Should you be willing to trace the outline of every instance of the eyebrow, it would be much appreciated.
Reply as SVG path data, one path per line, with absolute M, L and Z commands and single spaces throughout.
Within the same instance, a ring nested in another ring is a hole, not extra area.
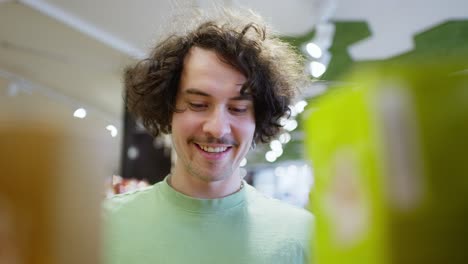
M 186 94 L 198 95 L 200 96 L 211 97 L 211 95 L 209 94 L 194 88 L 190 88 L 185 91 Z M 231 98 L 228 99 L 230 100 L 253 100 L 253 98 L 251 94 L 245 93 Z

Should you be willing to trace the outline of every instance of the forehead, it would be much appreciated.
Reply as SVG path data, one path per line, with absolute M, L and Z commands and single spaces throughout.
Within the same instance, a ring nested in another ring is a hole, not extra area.
M 201 90 L 209 94 L 221 94 L 239 95 L 241 87 L 246 81 L 246 77 L 239 71 L 232 66 L 222 61 L 215 51 L 205 49 L 197 47 L 190 48 L 190 50 L 184 60 L 184 64 L 181 76 L 180 85 L 180 91 L 183 92 L 189 89 L 194 89 Z

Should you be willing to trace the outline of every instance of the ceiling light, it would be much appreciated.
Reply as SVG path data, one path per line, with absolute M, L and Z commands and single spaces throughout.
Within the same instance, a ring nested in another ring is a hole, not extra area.
M 289 106 L 290 112 L 291 117 L 293 117 L 297 116 L 298 113 L 295 107 L 293 106 Z
M 279 125 L 284 126 L 288 123 L 288 119 L 284 117 L 281 117 L 279 120 Z
M 286 133 L 281 134 L 278 139 L 279 139 L 280 143 L 284 144 L 288 143 L 291 139 L 291 137 L 289 133 L 285 132 Z
M 86 117 L 87 114 L 85 109 L 83 108 L 79 108 L 76 110 L 75 111 L 73 115 L 74 117 L 82 119 Z
M 116 127 L 112 125 L 108 125 L 106 128 L 109 132 L 110 130 L 110 133 L 112 137 L 116 137 L 118 133 L 118 132 Z
M 269 151 L 265 154 L 265 158 L 268 162 L 272 162 L 276 161 L 276 157 L 277 158 L 275 153 L 273 151 Z
M 304 100 L 300 100 L 302 101 L 298 101 L 295 105 L 294 107 L 297 113 L 302 113 L 304 110 L 305 106 L 307 106 L 307 102 Z
M 287 124 L 284 126 L 284 130 L 285 129 L 288 131 L 292 131 L 297 128 L 298 124 L 299 123 L 295 120 L 289 120 Z
M 278 149 L 272 150 L 276 156 L 276 158 L 279 158 L 283 153 L 283 149 L 281 148 L 282 149 Z
M 323 64 L 319 62 L 314 61 L 310 63 L 310 72 L 313 77 L 318 78 L 324 74 L 326 70 L 326 66 Z
M 245 158 L 244 157 L 240 163 L 240 167 L 244 167 L 247 163 L 247 159 Z
M 313 43 L 309 43 L 306 45 L 306 49 L 310 56 L 312 56 L 314 58 L 320 58 L 322 55 L 322 51 L 320 47 L 317 44 Z
M 270 148 L 273 150 L 279 150 L 281 149 L 282 151 L 282 145 L 280 141 L 278 140 L 274 140 L 270 142 Z

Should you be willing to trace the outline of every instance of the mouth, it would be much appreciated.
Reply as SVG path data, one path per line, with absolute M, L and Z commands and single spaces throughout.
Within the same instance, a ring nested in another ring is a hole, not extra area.
M 199 149 L 207 153 L 212 154 L 217 154 L 224 153 L 231 149 L 233 147 L 229 146 L 212 146 L 197 144 L 195 144 Z

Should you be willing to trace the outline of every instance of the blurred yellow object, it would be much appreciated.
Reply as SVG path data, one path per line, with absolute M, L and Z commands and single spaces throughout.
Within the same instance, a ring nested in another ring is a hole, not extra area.
M 468 217 L 468 76 L 464 65 L 439 62 L 431 65 L 414 62 L 400 65 L 379 65 L 355 70 L 346 81 L 346 86 L 333 88 L 313 105 L 305 118 L 306 148 L 314 169 L 315 181 L 314 188 L 311 192 L 310 208 L 317 218 L 313 244 L 314 260 L 310 263 L 330 264 L 347 263 L 366 264 L 465 263 L 468 259 L 468 226 L 465 221 Z
M 100 249 L 99 227 L 100 219 L 100 201 L 104 194 L 103 181 L 106 173 L 103 159 L 106 148 L 106 142 L 99 139 L 98 135 L 82 134 L 74 127 L 65 127 L 53 122 L 40 122 L 18 118 L 0 121 L 0 263 L 17 264 L 28 264 L 99 263 Z

